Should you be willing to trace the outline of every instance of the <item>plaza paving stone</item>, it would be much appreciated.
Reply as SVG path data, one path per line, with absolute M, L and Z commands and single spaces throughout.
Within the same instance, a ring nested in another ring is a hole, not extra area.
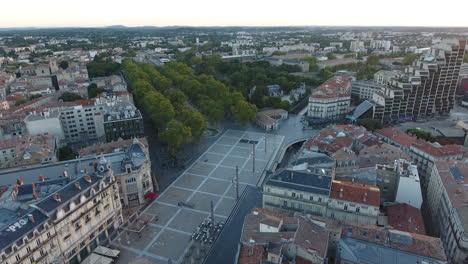
M 196 189 L 204 181 L 205 177 L 198 176 L 187 173 L 178 178 L 174 185 L 175 186 L 191 189 Z
M 216 178 L 223 179 L 231 181 L 235 176 L 236 172 L 235 168 L 217 167 L 211 175 L 212 178 Z
M 231 147 L 230 146 L 215 144 L 209 148 L 208 151 L 209 152 L 210 152 L 218 154 L 226 154 L 230 151 Z
M 163 226 L 167 224 L 170 219 L 175 215 L 179 208 L 180 207 L 176 207 L 158 203 L 156 202 L 149 206 L 147 210 L 148 213 L 152 213 L 158 216 L 154 218 L 151 222 L 151 223 L 156 224 Z
M 197 162 L 186 172 L 200 175 L 208 176 L 211 172 L 215 167 L 214 165 L 207 164 L 205 163 Z
M 202 193 L 198 193 L 198 192 L 193 195 L 189 202 L 193 204 L 194 206 L 193 210 L 194 209 L 202 211 L 209 213 L 210 211 L 210 201 L 213 201 L 214 205 L 216 204 L 219 199 L 219 197 L 213 195 Z
M 148 250 L 151 253 L 168 258 L 170 258 L 173 260 L 177 260 L 183 253 L 185 249 L 189 244 L 191 237 L 187 235 L 175 232 L 168 230 L 164 230 L 155 242 L 151 246 Z
M 208 216 L 208 213 L 202 213 L 193 211 L 186 209 L 182 209 L 168 226 L 172 228 L 184 231 L 184 232 L 193 233 L 201 222 Z
M 212 179 L 207 179 L 204 183 L 200 188 L 199 191 L 207 192 L 215 194 L 221 195 L 224 193 L 231 183 L 224 181 Z
M 183 202 L 187 200 L 192 193 L 192 191 L 185 190 L 179 188 L 169 187 L 164 193 L 164 194 L 159 197 L 158 197 L 157 201 L 171 204 L 176 205 L 180 202 L 182 201 Z
M 200 159 L 200 160 L 198 161 L 205 162 L 212 164 L 218 164 L 224 157 L 224 155 L 211 153 L 205 153 Z

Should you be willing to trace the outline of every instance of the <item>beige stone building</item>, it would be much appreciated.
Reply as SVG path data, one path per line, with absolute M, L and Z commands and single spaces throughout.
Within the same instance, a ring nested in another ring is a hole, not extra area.
M 0 209 L 3 221 L 0 225 L 0 263 L 5 264 L 62 263 L 78 263 L 88 256 L 96 246 L 106 243 L 109 237 L 122 223 L 121 205 L 118 190 L 117 181 L 108 162 L 103 157 L 96 166 L 94 173 L 87 173 L 65 185 L 61 188 L 41 198 L 35 191 L 32 195 L 33 199 L 29 202 L 9 201 L 2 201 Z M 20 194 L 21 185 L 16 185 L 12 189 L 9 198 Z

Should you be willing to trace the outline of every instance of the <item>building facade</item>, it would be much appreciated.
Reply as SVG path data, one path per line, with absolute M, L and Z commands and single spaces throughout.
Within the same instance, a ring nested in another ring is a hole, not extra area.
M 463 179 L 468 178 L 468 165 L 465 161 L 451 160 L 449 161 L 438 161 L 433 168 L 429 182 L 426 202 L 432 221 L 432 226 L 431 230 L 436 235 L 440 235 L 447 256 L 451 263 L 459 264 L 468 262 L 468 236 L 467 232 L 468 226 L 468 208 L 466 205 L 466 198 L 468 195 L 468 189 L 466 184 Z
M 0 248 L 1 264 L 60 263 L 78 263 L 91 253 L 94 248 L 101 244 L 107 243 L 109 237 L 122 223 L 121 207 L 117 182 L 109 165 L 105 159 L 101 159 L 94 172 L 76 179 L 55 192 L 31 204 L 26 211 L 17 211 L 20 217 L 15 215 L 0 231 Z
M 442 43 L 432 48 L 430 55 L 427 55 L 415 62 L 405 70 L 405 75 L 398 80 L 393 82 L 391 86 L 386 87 L 382 92 L 373 95 L 374 109 L 373 118 L 380 120 L 385 123 L 393 121 L 399 121 L 419 119 L 439 115 L 447 115 L 454 106 L 460 68 L 465 52 L 466 41 L 460 41 L 457 43 Z

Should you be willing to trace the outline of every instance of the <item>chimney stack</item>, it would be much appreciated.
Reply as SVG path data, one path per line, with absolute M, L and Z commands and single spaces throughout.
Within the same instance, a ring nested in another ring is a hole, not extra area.
M 33 192 L 33 194 L 32 195 L 34 200 L 37 200 L 39 196 L 38 196 L 37 192 Z
M 68 173 L 67 173 L 66 169 L 64 169 L 62 175 L 64 177 L 68 177 Z
M 35 222 L 35 220 L 32 214 L 28 214 L 28 216 L 29 220 L 33 223 Z
M 17 184 L 19 185 L 23 185 L 23 179 L 22 178 L 18 178 L 17 180 Z
M 96 162 L 93 163 L 94 171 L 97 172 L 97 169 L 98 163 Z
M 54 199 L 59 202 L 61 202 L 61 198 L 60 194 L 56 193 L 54 195 Z
M 43 174 L 40 174 L 39 177 L 39 181 L 42 182 L 46 179 L 45 178 Z
M 363 201 L 366 202 L 367 200 L 367 193 L 368 192 L 364 193 Z
M 92 176 L 87 175 L 83 177 L 85 178 L 85 180 L 90 183 L 92 182 L 91 177 Z

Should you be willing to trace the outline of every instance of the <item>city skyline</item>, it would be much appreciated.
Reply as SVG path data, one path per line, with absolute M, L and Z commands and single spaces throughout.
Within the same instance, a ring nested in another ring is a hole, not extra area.
M 57 0 L 49 0 L 42 2 L 27 0 L 23 3 L 25 7 L 21 16 L 11 12 L 4 14 L 0 24 L 0 28 L 21 27 L 99 27 L 115 25 L 124 25 L 129 27 L 142 26 L 404 26 L 427 27 L 463 27 L 468 26 L 468 22 L 464 17 L 463 10 L 468 9 L 468 3 L 460 1 L 457 9 L 453 9 L 450 13 L 441 13 L 438 5 L 431 5 L 430 2 L 396 0 L 390 5 L 385 7 L 385 12 L 371 0 L 363 0 L 358 3 L 341 0 L 336 1 L 332 7 L 326 2 L 313 3 L 303 0 L 296 1 L 292 4 L 286 5 L 275 2 L 254 2 L 243 0 L 238 1 L 235 5 L 221 5 L 213 0 L 156 3 L 143 0 L 134 1 L 131 6 L 121 1 L 95 1 L 85 0 L 71 9 L 63 5 Z M 5 10 L 11 9 L 15 7 L 11 1 L 4 4 Z M 437 20 L 426 14 L 437 14 Z

